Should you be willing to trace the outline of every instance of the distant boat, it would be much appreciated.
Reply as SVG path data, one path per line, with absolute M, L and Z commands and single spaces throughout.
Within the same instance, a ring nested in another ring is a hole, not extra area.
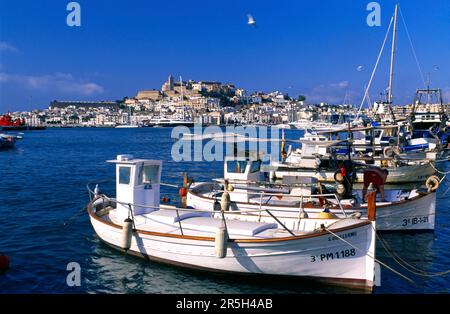
M 311 128 L 313 122 L 311 120 L 305 119 L 299 119 L 299 120 L 292 122 L 289 123 L 290 126 L 294 129 L 307 129 Z
M 22 139 L 22 136 L 18 135 L 8 134 L 4 133 L 0 133 L 0 150 L 7 149 L 11 149 L 15 147 L 15 144 L 17 140 Z
M 183 119 L 159 118 L 154 118 L 149 121 L 149 126 L 160 127 L 169 127 L 182 126 L 193 127 L 195 122 L 187 120 Z
M 279 124 L 272 126 L 276 128 L 287 129 L 292 129 L 292 126 L 289 124 L 285 124 L 281 123 L 283 124 Z
M 446 146 L 450 141 L 450 135 L 448 131 L 448 123 L 449 119 L 443 101 L 441 89 L 432 89 L 428 88 L 426 89 L 418 89 L 415 95 L 412 112 L 408 118 L 412 134 L 412 139 L 420 139 L 430 143 L 436 143 Z
M 290 126 L 295 129 L 301 129 L 306 130 L 310 129 L 314 131 L 325 131 L 340 130 L 345 128 L 349 126 L 345 123 L 337 124 L 330 123 L 332 122 L 322 121 L 318 120 L 314 121 L 303 119 L 301 119 L 294 122 L 289 123 Z
M 116 128 L 138 128 L 142 126 L 137 125 L 125 124 L 123 125 L 118 125 L 114 127 Z

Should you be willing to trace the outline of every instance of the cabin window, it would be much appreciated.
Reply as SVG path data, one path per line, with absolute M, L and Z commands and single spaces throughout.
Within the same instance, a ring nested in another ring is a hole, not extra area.
M 247 163 L 246 161 L 228 161 L 227 164 L 227 171 L 230 173 L 245 173 L 245 171 Z
M 119 184 L 123 184 L 127 185 L 130 184 L 131 174 L 131 167 L 119 167 Z
M 253 161 L 251 165 L 251 169 L 250 171 L 251 173 L 258 172 L 260 171 L 261 161 L 259 160 L 257 161 Z
M 378 138 L 381 136 L 381 130 L 376 130 L 375 132 L 374 130 L 373 137 Z
M 144 165 L 141 170 L 139 175 L 138 182 L 139 185 L 146 184 L 150 184 L 159 183 L 159 165 Z

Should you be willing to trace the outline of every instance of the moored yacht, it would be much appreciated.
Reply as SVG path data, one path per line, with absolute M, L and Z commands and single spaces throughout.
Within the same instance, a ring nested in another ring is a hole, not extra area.
M 159 127 L 168 127 L 183 126 L 192 127 L 194 126 L 194 122 L 189 120 L 173 118 L 153 118 L 149 121 L 148 126 Z

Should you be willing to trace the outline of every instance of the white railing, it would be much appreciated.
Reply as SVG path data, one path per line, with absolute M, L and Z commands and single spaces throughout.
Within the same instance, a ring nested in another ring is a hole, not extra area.
M 300 197 L 299 215 L 301 215 L 301 212 L 304 211 L 303 203 L 305 197 L 318 199 L 325 198 L 334 198 L 336 204 L 342 212 L 345 217 L 348 217 L 337 195 L 333 193 L 320 194 L 302 195 L 294 195 L 286 193 L 272 193 L 260 190 L 259 191 L 256 187 L 252 189 L 247 189 L 239 187 L 238 190 L 228 191 L 228 193 L 243 194 L 249 194 L 249 192 L 255 196 L 259 196 L 259 202 L 249 202 L 249 204 L 258 205 L 260 206 L 260 210 L 264 210 L 262 208 L 263 204 L 262 198 L 263 200 L 263 196 L 277 196 L 277 197 L 281 196 Z M 225 190 L 215 189 L 214 189 L 213 185 L 208 195 L 214 192 L 217 193 L 225 192 Z M 244 191 L 238 191 L 242 189 Z M 268 205 L 267 202 L 265 205 Z

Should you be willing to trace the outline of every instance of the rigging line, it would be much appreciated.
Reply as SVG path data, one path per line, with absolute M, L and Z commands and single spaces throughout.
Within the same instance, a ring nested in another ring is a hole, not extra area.
M 362 100 L 357 114 L 356 119 L 358 118 L 363 105 L 365 100 L 368 95 L 368 90 L 369 90 L 374 76 L 377 68 L 383 51 L 389 34 L 392 24 L 394 18 L 392 15 L 389 26 L 384 39 L 382 46 L 377 58 L 376 63 L 373 70 L 368 84 L 366 89 L 365 90 L 364 96 Z
M 406 32 L 415 60 L 417 66 L 423 83 L 425 88 L 427 88 L 426 82 L 417 56 L 415 51 L 411 37 L 407 27 L 406 22 L 403 15 L 400 5 L 399 4 L 399 9 L 401 18 L 406 31 Z

